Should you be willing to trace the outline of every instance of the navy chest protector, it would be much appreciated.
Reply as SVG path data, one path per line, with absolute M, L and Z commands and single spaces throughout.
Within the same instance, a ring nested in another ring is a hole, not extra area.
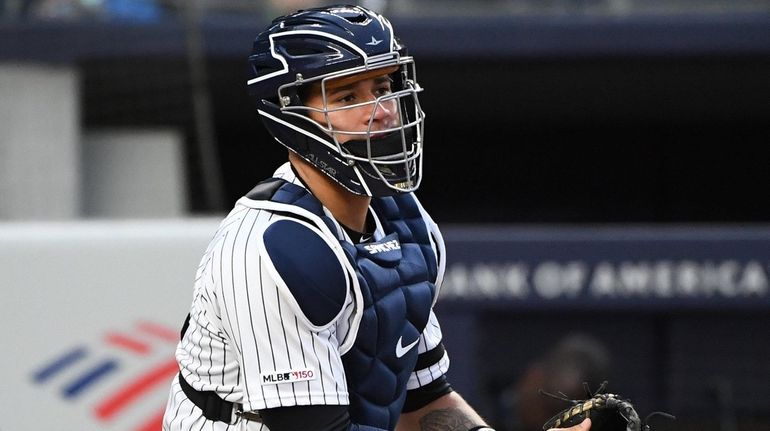
M 413 195 L 406 194 L 383 198 L 373 198 L 371 205 L 385 233 L 379 240 L 356 245 L 340 240 L 345 255 L 355 272 L 363 302 L 360 322 L 353 346 L 342 356 L 350 397 L 350 415 L 352 422 L 384 429 L 394 429 L 406 397 L 406 385 L 417 361 L 419 338 L 428 321 L 436 290 L 435 283 L 438 271 L 437 258 L 431 243 L 430 233 Z M 259 185 L 273 190 L 271 201 L 300 207 L 319 217 L 332 232 L 338 232 L 337 224 L 325 214 L 319 201 L 305 189 L 282 180 L 273 179 Z

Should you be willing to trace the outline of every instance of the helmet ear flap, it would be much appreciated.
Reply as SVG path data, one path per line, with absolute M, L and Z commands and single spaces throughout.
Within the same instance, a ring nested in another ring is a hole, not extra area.
M 290 100 L 292 105 L 300 105 L 307 106 L 307 102 L 315 92 L 320 92 L 320 83 L 310 83 L 308 84 L 300 85 L 295 87 L 292 92 L 292 95 L 290 95 Z
M 262 115 L 261 118 L 264 125 L 270 133 L 277 141 L 298 154 L 303 155 L 309 151 L 311 147 L 310 137 L 298 130 L 302 130 L 302 123 L 293 124 L 287 127 L 276 122 L 282 119 L 281 108 L 276 101 L 265 99 L 261 99 L 258 103 L 259 109 L 265 111 L 269 116 Z

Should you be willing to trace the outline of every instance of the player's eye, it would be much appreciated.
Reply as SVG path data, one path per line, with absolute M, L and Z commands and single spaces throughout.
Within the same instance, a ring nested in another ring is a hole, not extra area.
M 375 90 L 374 94 L 379 97 L 382 96 L 390 94 L 392 92 L 389 83 L 388 85 L 384 85 L 377 88 Z
M 334 102 L 340 104 L 352 104 L 355 100 L 355 95 L 352 93 L 346 93 L 348 94 L 343 94 L 339 96 L 334 99 Z

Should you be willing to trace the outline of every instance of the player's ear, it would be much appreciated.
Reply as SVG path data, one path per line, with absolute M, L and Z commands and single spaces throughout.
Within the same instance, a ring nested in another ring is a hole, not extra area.
M 309 84 L 303 85 L 298 87 L 297 91 L 297 95 L 298 99 L 301 104 L 306 105 L 311 98 L 320 96 L 321 92 L 321 86 L 320 82 L 315 82 Z

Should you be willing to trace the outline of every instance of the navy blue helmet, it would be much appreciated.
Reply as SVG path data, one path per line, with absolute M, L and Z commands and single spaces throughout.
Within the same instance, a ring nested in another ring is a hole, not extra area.
M 371 196 L 385 196 L 417 190 L 421 180 L 424 115 L 416 94 L 422 90 L 416 80 L 413 58 L 407 55 L 406 47 L 395 37 L 390 22 L 380 14 L 359 6 L 339 5 L 304 10 L 275 19 L 268 28 L 257 36 L 250 58 L 249 94 L 255 98 L 260 116 L 270 133 L 282 144 L 353 193 Z M 335 105 L 326 99 L 332 84 L 375 77 L 388 77 L 389 88 L 366 100 L 343 106 Z M 330 120 L 338 111 L 363 108 L 371 110 L 371 117 L 365 130 L 344 130 Z M 374 126 L 374 117 L 388 111 L 395 119 L 384 125 Z M 320 106 L 308 106 L 307 99 L 312 90 L 321 95 Z

